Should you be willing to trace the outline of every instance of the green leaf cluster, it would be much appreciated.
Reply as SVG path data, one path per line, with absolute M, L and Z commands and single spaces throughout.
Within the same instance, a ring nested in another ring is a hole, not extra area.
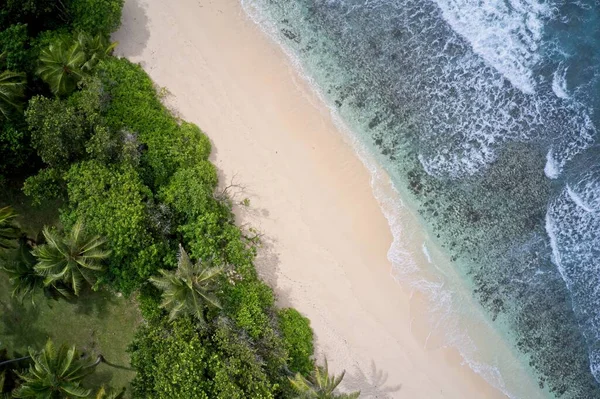
M 314 352 L 313 341 L 313 332 L 310 326 L 310 321 L 296 310 L 292 308 L 278 310 L 278 315 L 279 323 L 282 335 L 288 354 L 288 366 L 290 370 L 304 375 L 308 375 L 314 367 L 312 356 Z
M 137 398 L 212 398 L 232 399 L 255 398 L 273 398 L 278 387 L 270 382 L 261 365 L 260 356 L 245 337 L 237 332 L 226 319 L 219 319 L 208 330 L 198 331 L 194 321 L 188 317 L 183 317 L 172 322 L 164 321 L 141 328 L 130 348 L 132 355 L 132 365 L 139 371 L 133 383 L 133 396 Z
M 151 249 L 148 253 L 145 249 L 153 243 L 147 229 L 146 201 L 153 195 L 142 182 L 136 170 L 128 164 L 108 166 L 92 159 L 73 165 L 66 174 L 69 208 L 63 212 L 63 222 L 67 225 L 81 219 L 91 231 L 106 238 L 112 251 L 109 272 L 117 287 L 129 291 L 149 276 L 145 273 L 141 276 L 137 270 L 132 270 L 131 265 L 140 255 L 146 259 L 159 258 Z

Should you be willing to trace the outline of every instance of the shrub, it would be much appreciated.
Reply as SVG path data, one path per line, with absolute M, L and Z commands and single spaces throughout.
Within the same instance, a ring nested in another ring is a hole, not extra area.
M 22 172 L 22 168 L 26 166 L 32 152 L 28 145 L 28 137 L 26 134 L 26 127 L 20 127 L 19 123 L 14 125 L 12 121 L 0 121 L 0 174 L 16 174 L 16 172 Z
M 28 70 L 30 66 L 30 59 L 27 47 L 28 42 L 27 25 L 23 24 L 15 24 L 0 32 L 0 54 L 4 53 L 5 59 L 0 61 L 0 70 L 7 70 L 24 72 Z
M 40 96 L 31 98 L 26 114 L 26 119 L 31 135 L 32 144 L 44 162 L 52 167 L 65 167 L 75 160 L 80 159 L 85 152 L 84 146 L 88 135 L 89 126 L 86 121 L 76 108 L 59 99 L 51 99 Z
M 165 203 L 169 205 L 176 211 L 187 218 L 192 218 L 197 217 L 215 207 L 216 203 L 212 196 L 218 180 L 215 167 L 208 161 L 200 160 L 192 167 L 177 170 L 170 180 L 168 185 L 161 190 L 161 197 Z
M 124 129 L 131 131 L 136 134 L 139 141 L 147 146 L 147 150 L 143 156 L 142 164 L 147 165 L 154 180 L 152 183 L 157 187 L 166 184 L 178 168 L 194 166 L 198 162 L 207 159 L 211 149 L 209 141 L 196 125 L 183 122 L 180 126 L 177 121 L 160 102 L 153 83 L 140 66 L 132 63 L 125 59 L 117 59 L 111 57 L 100 64 L 98 74 L 103 80 L 106 88 L 111 97 L 112 101 L 107 113 L 107 123 L 115 132 Z
M 23 187 L 23 192 L 30 197 L 33 205 L 40 205 L 46 201 L 64 197 L 66 190 L 65 183 L 63 179 L 63 173 L 57 169 L 51 168 L 47 168 L 39 171 L 37 175 L 30 176 L 25 181 Z
M 75 30 L 86 31 L 92 35 L 101 34 L 108 35 L 117 29 L 120 25 L 122 9 L 125 0 L 76 0 L 70 2 L 70 13 L 73 19 L 72 24 Z
M 135 169 L 129 165 L 106 166 L 97 161 L 86 161 L 72 166 L 66 175 L 69 203 L 69 209 L 63 212 L 62 219 L 65 224 L 70 224 L 79 219 L 83 220 L 90 231 L 106 238 L 112 251 L 109 272 L 119 288 L 127 292 L 139 285 L 148 275 L 150 270 L 155 270 L 159 267 L 149 263 L 158 263 L 160 258 L 156 247 L 152 247 L 152 241 L 146 230 L 147 223 L 145 201 L 153 195 L 142 183 Z
M 270 382 L 262 367 L 262 360 L 246 339 L 224 319 L 217 321 L 212 330 L 198 331 L 189 317 L 182 317 L 170 323 L 164 318 L 150 323 L 139 330 L 130 348 L 132 364 L 138 371 L 132 385 L 134 398 L 174 398 L 187 399 L 206 398 L 217 399 L 274 398 L 273 392 L 278 389 L 277 385 Z
M 310 321 L 296 310 L 292 308 L 278 310 L 278 315 L 279 323 L 282 335 L 288 354 L 288 366 L 291 371 L 300 373 L 306 376 L 310 374 L 314 367 L 313 362 L 311 358 L 314 352 L 313 341 L 313 332 L 310 326 Z

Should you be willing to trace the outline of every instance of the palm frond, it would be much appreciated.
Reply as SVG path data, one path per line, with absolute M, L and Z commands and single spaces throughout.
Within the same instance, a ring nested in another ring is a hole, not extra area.
M 22 112 L 24 99 L 25 98 L 24 91 L 26 83 L 26 75 L 23 73 L 18 73 L 9 71 L 0 72 L 0 114 L 6 119 L 10 119 L 15 112 Z
M 181 244 L 178 256 L 178 268 L 174 271 L 159 270 L 161 277 L 151 277 L 150 282 L 163 292 L 161 307 L 168 311 L 171 320 L 182 314 L 193 315 L 200 323 L 204 324 L 204 310 L 208 307 L 221 308 L 220 302 L 214 293 L 215 289 L 214 279 L 223 272 L 223 267 L 213 267 L 209 262 L 205 263 L 199 261 L 194 264 Z
M 291 385 L 298 394 L 297 399 L 307 399 L 311 398 L 318 399 L 355 399 L 360 396 L 360 392 L 346 393 L 336 393 L 335 391 L 345 376 L 345 370 L 337 377 L 329 374 L 327 359 L 325 359 L 323 367 L 316 365 L 312 375 L 307 378 L 298 373 L 293 378 L 289 378 Z
M 57 349 L 49 339 L 42 350 L 38 352 L 30 348 L 29 352 L 33 363 L 26 373 L 17 373 L 23 382 L 13 393 L 14 398 L 52 398 L 56 397 L 83 398 L 90 396 L 91 391 L 80 386 L 83 379 L 92 372 L 85 367 L 88 363 L 80 359 L 75 347 L 67 347 L 63 345 Z
M 67 235 L 61 234 L 44 226 L 43 233 L 47 243 L 36 247 L 33 253 L 37 260 L 35 271 L 45 277 L 44 281 L 46 286 L 63 283 L 70 287 L 74 294 L 78 297 L 84 281 L 93 286 L 98 274 L 103 272 L 105 268 L 101 261 L 110 255 L 110 251 L 103 249 L 105 242 L 101 237 L 87 235 L 83 223 L 77 222 Z

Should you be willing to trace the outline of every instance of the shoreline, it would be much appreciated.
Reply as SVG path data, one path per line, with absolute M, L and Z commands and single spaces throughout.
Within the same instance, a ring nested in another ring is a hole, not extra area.
M 278 291 L 278 303 L 283 306 L 292 305 L 308 317 L 315 332 L 318 361 L 326 353 L 332 370 L 337 372 L 345 368 L 347 372 L 343 387 L 363 390 L 363 398 L 377 395 L 452 398 L 477 397 L 500 398 L 505 396 L 487 383 L 463 362 L 457 350 L 425 347 L 429 343 L 423 305 L 392 277 L 392 266 L 386 256 L 393 240 L 388 223 L 371 189 L 371 175 L 333 121 L 328 109 L 290 63 L 285 54 L 246 16 L 237 0 L 207 1 L 184 0 L 171 7 L 156 0 L 127 0 L 123 14 L 123 26 L 114 36 L 120 43 L 115 52 L 141 64 L 156 83 L 171 91 L 166 102 L 186 119 L 199 125 L 214 143 L 211 159 L 220 170 L 222 185 L 236 175 L 236 182 L 246 187 L 237 198 L 250 198 L 250 207 L 237 209 L 238 223 L 248 223 L 265 234 L 265 244 L 256 261 L 262 276 Z

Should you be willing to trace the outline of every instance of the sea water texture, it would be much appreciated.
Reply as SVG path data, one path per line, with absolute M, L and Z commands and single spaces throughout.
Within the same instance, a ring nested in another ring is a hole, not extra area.
M 447 254 L 452 271 L 460 275 L 475 303 L 484 311 L 487 320 L 507 340 L 543 396 L 567 398 L 600 398 L 600 149 L 598 136 L 600 97 L 600 2 L 596 0 L 565 1 L 543 0 L 241 0 L 245 7 L 260 15 L 259 22 L 291 52 L 331 106 L 389 174 L 402 197 L 416 210 L 436 243 Z M 512 396 L 519 396 L 517 387 L 505 385 L 508 365 L 489 365 L 486 377 Z M 397 260 L 397 276 L 409 275 L 413 271 Z M 445 273 L 441 266 L 432 264 L 432 273 Z M 471 363 L 484 374 L 486 365 Z M 431 259 L 427 244 L 422 252 Z

